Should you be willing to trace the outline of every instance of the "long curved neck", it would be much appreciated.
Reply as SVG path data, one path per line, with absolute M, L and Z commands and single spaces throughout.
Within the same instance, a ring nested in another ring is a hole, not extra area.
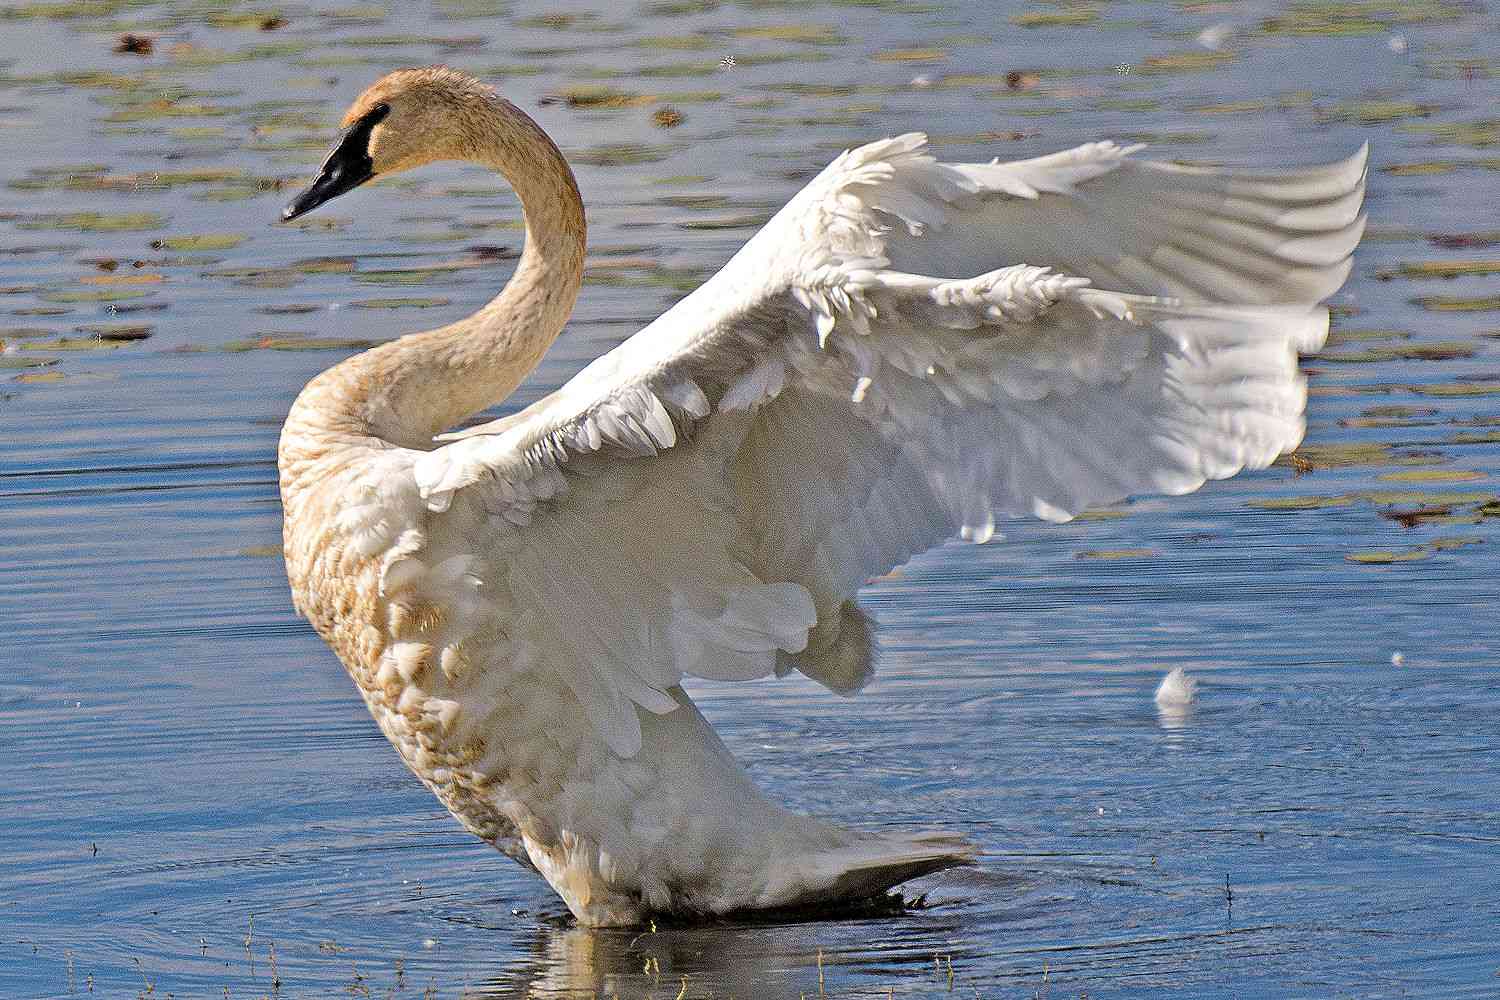
M 430 449 L 433 435 L 508 397 L 541 359 L 570 316 L 581 284 L 586 236 L 584 209 L 572 172 L 557 147 L 538 125 L 508 102 L 496 97 L 463 136 L 462 158 L 487 165 L 503 174 L 520 198 L 525 224 L 525 246 L 513 277 L 497 297 L 466 319 L 426 332 L 409 335 L 346 360 L 310 382 L 288 417 L 288 430 L 295 425 L 344 436 L 372 438 L 404 447 Z

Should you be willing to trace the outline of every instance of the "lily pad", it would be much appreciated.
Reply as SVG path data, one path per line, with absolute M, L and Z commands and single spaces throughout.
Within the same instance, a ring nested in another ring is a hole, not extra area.
M 630 165 L 657 162 L 667 159 L 676 149 L 672 146 L 622 142 L 601 144 L 573 153 L 570 158 L 573 162 L 594 166 L 609 166 Z
M 1393 462 L 1393 454 L 1391 445 L 1377 442 L 1330 442 L 1326 443 L 1305 443 L 1294 452 L 1277 459 L 1277 465 L 1292 465 L 1305 470 L 1318 469 L 1348 468 L 1363 466 L 1386 466 Z
M 104 341 L 119 342 L 128 342 L 148 339 L 152 334 L 154 328 L 148 324 L 128 323 L 93 323 L 75 327 L 76 332 L 87 334 Z
M 268 305 L 255 307 L 254 312 L 269 315 L 304 315 L 323 311 L 324 306 L 313 304 Z
M 1432 556 L 1432 551 L 1424 546 L 1402 550 L 1371 550 L 1352 553 L 1345 556 L 1347 561 L 1364 564 L 1381 565 L 1424 560 Z
M 1393 176 L 1434 176 L 1452 173 L 1462 165 L 1455 161 L 1425 161 L 1402 164 L 1389 164 L 1379 168 L 1381 172 Z
M 96 337 L 74 338 L 63 337 L 53 340 L 30 343 L 25 346 L 29 350 L 70 351 L 68 352 L 107 350 L 116 349 L 124 345 L 125 341 L 107 341 Z
M 1450 551 L 1487 543 L 1485 538 L 1474 536 L 1452 536 L 1433 539 L 1426 543 L 1428 547 L 1436 551 Z
M 20 190 L 36 190 L 113 191 L 133 192 L 168 189 L 183 185 L 221 183 L 250 176 L 246 171 L 235 169 L 205 169 L 188 171 L 149 171 L 125 174 L 109 174 L 90 171 L 69 172 L 34 170 L 25 178 L 10 182 L 9 187 Z
M 770 40 L 815 45 L 841 45 L 847 43 L 848 38 L 831 25 L 805 23 L 736 28 L 732 34 L 740 38 Z
M 1416 394 L 1435 397 L 1453 397 L 1486 396 L 1500 394 L 1500 382 L 1452 382 L 1448 383 L 1420 384 L 1405 386 L 1407 390 Z
M 24 355 L 16 355 L 0 354 L 0 370 L 20 370 L 49 367 L 57 364 L 60 359 L 55 357 L 31 357 Z M 4 340 L 0 340 L 1 345 Z
M 249 546 L 236 550 L 235 555 L 246 557 L 283 557 L 283 547 L 278 544 L 267 544 L 263 545 Z
M 879 62 L 924 63 L 942 62 L 948 59 L 950 54 L 946 50 L 935 48 L 904 48 L 880 51 L 872 56 L 873 60 Z
M 1403 509 L 1394 509 L 1381 512 L 1381 517 L 1394 521 L 1405 528 L 1414 528 L 1420 525 L 1444 521 L 1452 517 L 1454 510 L 1452 506 L 1443 505 L 1430 507 Z
M 1187 72 L 1201 72 L 1217 69 L 1235 59 L 1233 52 L 1209 50 L 1186 50 L 1184 51 L 1149 57 L 1134 67 L 1135 71 L 1148 75 L 1163 75 Z
M 1379 481 L 1410 483 L 1444 483 L 1480 481 L 1489 478 L 1485 472 L 1475 470 L 1439 469 L 1411 469 L 1385 473 L 1379 476 Z
M 111 302 L 147 297 L 151 292 L 136 288 L 108 288 L 104 289 L 56 289 L 40 291 L 37 296 L 45 301 L 60 303 Z
M 217 251 L 231 249 L 243 243 L 247 237 L 242 234 L 216 233 L 210 234 L 185 235 L 152 240 L 151 249 L 190 252 Z
M 440 297 L 390 297 L 352 301 L 349 305 L 354 308 L 369 309 L 430 308 L 445 306 L 451 304 L 451 299 Z
M 563 90 L 545 94 L 541 100 L 542 104 L 562 103 L 574 108 L 597 110 L 616 110 L 650 105 L 659 99 L 656 95 L 629 92 L 602 85 L 571 85 Z
M 138 286 L 158 284 L 165 281 L 165 276 L 159 273 L 149 272 L 90 275 L 79 278 L 81 284 L 117 287 L 122 286 Z
M 1449 296 L 1426 296 L 1413 299 L 1414 303 L 1427 310 L 1441 312 L 1466 312 L 1500 310 L 1500 294 L 1470 298 Z
M 1397 100 L 1369 99 L 1342 103 L 1323 113 L 1324 120 L 1352 122 L 1363 125 L 1382 124 L 1407 118 L 1430 116 L 1439 110 L 1436 105 Z
M 1350 495 L 1342 495 L 1328 496 L 1302 496 L 1249 500 L 1247 506 L 1257 509 L 1271 511 L 1301 511 L 1350 506 L 1357 502 L 1357 497 Z
M 1484 148 L 1500 144 L 1500 120 L 1493 119 L 1468 122 L 1448 123 L 1408 123 L 1397 127 L 1400 131 L 1431 136 L 1434 143 Z
M 1480 276 L 1500 274 L 1500 260 L 1491 259 L 1471 261 L 1427 261 L 1404 264 L 1377 272 L 1377 276 L 1383 280 L 1398 278 L 1423 279 L 1449 279 L 1466 276 Z
M 1378 363 L 1399 360 L 1439 361 L 1473 357 L 1477 351 L 1468 344 L 1453 342 L 1441 342 L 1426 344 L 1411 344 L 1394 347 L 1372 347 L 1357 351 L 1328 353 L 1321 353 L 1315 356 L 1319 361 L 1341 363 Z
M 167 216 L 151 212 L 136 212 L 113 214 L 89 212 L 66 213 L 32 216 L 17 223 L 19 228 L 30 230 L 71 230 L 89 232 L 109 232 L 159 229 L 167 223 Z
M 15 377 L 13 381 L 25 384 L 41 384 L 58 383 L 64 381 L 66 377 L 61 371 L 48 371 L 44 372 L 27 372 Z
M 1098 20 L 1099 14 L 1097 10 L 1091 7 L 1080 7 L 1069 10 L 1031 12 L 1010 16 L 1010 23 L 1021 28 L 1067 27 L 1087 25 Z
M 223 349 L 232 352 L 241 352 L 257 350 L 295 351 L 362 350 L 375 346 L 377 341 L 358 338 L 327 338 L 309 337 L 293 334 L 289 335 L 269 335 L 247 340 L 232 341 L 225 344 Z

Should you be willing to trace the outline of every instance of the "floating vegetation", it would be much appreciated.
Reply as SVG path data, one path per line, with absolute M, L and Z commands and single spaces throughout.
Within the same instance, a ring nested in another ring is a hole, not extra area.
M 652 124 L 660 128 L 674 128 L 682 124 L 685 120 L 685 116 L 672 107 L 664 107 L 655 111 L 652 115 Z
M 152 335 L 154 328 L 148 324 L 126 323 L 96 323 L 80 325 L 74 328 L 76 332 L 84 333 L 103 341 L 130 342 L 144 340 Z
M 1410 340 L 1413 335 L 1409 331 L 1381 329 L 1349 329 L 1335 326 L 1329 334 L 1326 347 L 1340 346 L 1347 343 L 1384 341 L 1389 340 Z
M 249 546 L 234 551 L 234 555 L 244 557 L 263 558 L 283 556 L 283 547 L 279 544 L 267 544 L 263 545 Z
M 15 382 L 25 384 L 41 384 L 56 383 L 64 381 L 66 377 L 61 371 L 49 371 L 45 372 L 27 372 L 13 378 Z
M 1485 148 L 1500 144 L 1500 120 L 1490 119 L 1470 122 L 1446 123 L 1407 123 L 1397 127 L 1399 131 L 1431 136 L 1435 143 Z
M 1393 268 L 1383 269 L 1376 274 L 1382 280 L 1390 280 L 1394 278 L 1426 279 L 1433 278 L 1449 279 L 1467 276 L 1479 276 L 1500 274 L 1500 259 L 1469 261 L 1428 261 L 1403 264 Z
M 1445 491 L 1388 490 L 1354 492 L 1336 495 L 1313 495 L 1256 499 L 1247 501 L 1247 506 L 1260 510 L 1282 512 L 1298 512 L 1369 504 L 1380 507 L 1409 507 L 1422 508 L 1445 507 L 1476 510 L 1482 513 L 1492 504 L 1500 504 L 1500 496 L 1493 494 Z
M 167 222 L 167 216 L 152 212 L 133 212 L 113 214 L 93 212 L 71 212 L 23 217 L 17 224 L 18 228 L 29 230 L 71 230 L 85 232 L 112 232 L 149 230 L 162 228 Z
M 1374 565 L 1384 565 L 1402 562 L 1410 562 L 1424 560 L 1432 555 L 1433 550 L 1425 545 L 1401 550 L 1369 550 L 1346 554 L 1345 559 L 1350 562 Z
M 441 18 L 454 20 L 492 18 L 507 15 L 512 11 L 512 0 L 437 0 L 436 7 L 437 15 Z
M 1339 420 L 1339 426 L 1354 428 L 1407 427 L 1429 426 L 1436 422 L 1432 418 L 1438 415 L 1440 411 L 1432 407 L 1416 407 L 1397 405 L 1387 405 L 1367 408 L 1358 416 Z
M 1306 0 L 1290 4 L 1283 14 L 1262 20 L 1259 31 L 1269 35 L 1304 36 L 1342 36 L 1380 34 L 1400 25 L 1457 20 L 1466 14 L 1466 5 L 1456 0 Z
M 1470 298 L 1449 296 L 1426 296 L 1413 299 L 1414 303 L 1429 311 L 1444 312 L 1465 312 L 1500 310 L 1500 295 L 1491 295 Z
M 389 298 L 376 298 L 354 301 L 349 304 L 352 308 L 371 309 L 431 308 L 445 306 L 451 304 L 451 299 L 440 297 L 391 297 Z
M 904 48 L 880 51 L 872 56 L 873 60 L 879 62 L 928 63 L 946 61 L 950 55 L 946 50 L 934 48 Z
M 1074 554 L 1076 559 L 1103 560 L 1114 560 L 1152 558 L 1159 556 L 1160 552 L 1149 548 L 1124 548 L 1120 549 L 1082 550 Z
M 1277 459 L 1275 464 L 1305 471 L 1365 466 L 1384 467 L 1396 461 L 1391 445 L 1375 442 L 1319 442 L 1303 444 L 1293 452 Z
M 653 16 L 678 16 L 711 12 L 719 7 L 719 0 L 653 0 L 642 5 L 642 13 Z
M 1190 72 L 1201 72 L 1217 69 L 1236 58 L 1232 52 L 1216 50 L 1186 50 L 1184 51 L 1149 57 L 1133 68 L 1138 72 L 1147 75 L 1163 75 Z
M 119 36 L 112 51 L 118 54 L 130 54 L 148 56 L 154 52 L 155 42 L 151 36 L 127 33 Z
M 319 304 L 297 304 L 255 306 L 253 311 L 267 315 L 304 315 L 323 311 L 325 307 Z
M 597 264 L 587 272 L 588 284 L 611 286 L 642 287 L 658 287 L 685 294 L 697 288 L 712 273 L 712 269 L 663 267 L 652 263 L 639 270 L 621 268 L 617 269 L 600 268 Z
M 1099 19 L 1099 11 L 1094 6 L 1078 6 L 1071 9 L 1046 12 L 1031 12 L 1010 16 L 1010 23 L 1021 28 L 1071 27 L 1091 24 Z
M 45 301 L 59 303 L 112 302 L 145 297 L 152 293 L 145 290 L 134 288 L 107 288 L 105 289 L 49 289 L 38 292 L 38 297 Z
M 704 34 L 684 34 L 682 35 L 654 35 L 636 38 L 628 43 L 633 47 L 646 49 L 654 51 L 665 50 L 697 51 L 707 49 L 717 44 L 716 40 Z
M 1473 357 L 1477 352 L 1470 344 L 1457 342 L 1441 342 L 1437 343 L 1409 344 L 1391 347 L 1370 347 L 1355 351 L 1331 353 L 1326 352 L 1314 355 L 1320 362 L 1343 363 L 1380 363 L 1400 360 L 1423 361 L 1441 361 Z
M 168 237 L 151 241 L 151 249 L 192 252 L 227 250 L 238 246 L 245 241 L 246 236 L 241 234 L 216 233 L 218 234 L 202 234 Z
M 1406 386 L 1406 390 L 1419 395 L 1438 397 L 1484 396 L 1500 394 L 1500 382 L 1485 382 L 1470 381 L 1430 384 L 1417 384 Z
M 0 370 L 22 370 L 49 367 L 56 365 L 61 359 L 54 357 L 34 357 L 23 355 L 0 354 Z M 4 341 L 0 339 L 0 348 L 4 347 Z
M 573 162 L 594 166 L 618 166 L 657 162 L 667 159 L 676 150 L 675 146 L 655 145 L 623 142 L 600 144 L 571 154 L 570 158 Z
M 572 85 L 560 91 L 549 92 L 543 95 L 539 102 L 544 106 L 551 104 L 562 103 L 575 108 L 615 110 L 648 105 L 657 101 L 657 96 L 624 91 L 601 85 Z
M 67 351 L 72 352 L 81 351 L 112 350 L 123 346 L 127 341 L 115 340 L 105 340 L 97 337 L 75 338 L 62 337 L 53 340 L 30 342 L 25 345 L 27 350 Z
M 1475 524 L 1480 517 L 1477 513 L 1466 517 L 1460 516 L 1456 517 L 1452 506 L 1440 505 L 1439 506 L 1412 508 L 1395 508 L 1379 512 L 1382 518 L 1394 521 L 1402 527 L 1409 529 L 1431 524 L 1448 524 L 1457 521 Z
M 297 333 L 278 333 L 263 335 L 252 339 L 232 341 L 223 345 L 223 350 L 235 353 L 259 350 L 292 351 L 365 350 L 376 345 L 377 341 L 355 338 L 312 337 Z
M 1419 483 L 1445 483 L 1478 481 L 1488 478 L 1486 473 L 1476 470 L 1444 469 L 1410 469 L 1383 473 L 1377 478 L 1384 482 Z
M 1408 118 L 1431 116 L 1439 110 L 1437 105 L 1389 99 L 1369 99 L 1342 103 L 1323 112 L 1320 116 L 1323 120 L 1352 122 L 1363 125 L 1377 125 Z
M 784 24 L 766 26 L 744 27 L 733 29 L 731 34 L 739 38 L 788 42 L 800 44 L 831 46 L 847 44 L 849 38 L 830 25 L 820 24 Z M 735 58 L 738 64 L 740 58 L 737 54 Z
M 419 285 L 436 283 L 444 279 L 451 279 L 456 271 L 480 266 L 477 261 L 471 261 L 459 266 L 438 266 L 414 268 L 370 270 L 354 274 L 353 279 L 356 283 L 387 285 Z
M 31 2 L 8 5 L 0 9 L 0 19 L 27 19 L 31 18 L 69 20 L 105 18 L 121 12 L 129 5 L 130 0 L 67 0 L 63 2 L 52 0 L 52 2 Z
M 1369 550 L 1352 553 L 1345 556 L 1349 562 L 1376 565 L 1421 561 L 1426 559 L 1436 553 L 1454 550 L 1485 543 L 1485 539 L 1473 536 L 1455 536 L 1435 539 L 1421 545 L 1395 550 Z
M 1201 114 L 1224 115 L 1259 113 L 1265 111 L 1268 106 L 1263 100 L 1245 100 L 1193 106 L 1186 110 Z
M 1425 238 L 1433 245 L 1444 249 L 1465 249 L 1500 245 L 1500 231 L 1488 231 L 1475 233 L 1457 234 L 1435 234 L 1429 235 Z

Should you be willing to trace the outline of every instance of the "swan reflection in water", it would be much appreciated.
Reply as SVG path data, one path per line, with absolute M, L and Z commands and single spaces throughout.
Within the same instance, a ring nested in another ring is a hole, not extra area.
M 899 993 L 917 980 L 941 988 L 946 986 L 951 959 L 962 963 L 974 945 L 954 950 L 954 942 L 971 940 L 973 915 L 959 905 L 948 904 L 904 919 L 879 916 L 782 923 L 721 923 L 648 926 L 644 928 L 587 928 L 561 918 L 540 924 L 530 946 L 533 958 L 467 990 L 464 997 L 515 1000 L 538 998 L 604 998 L 624 1000 L 668 1000 L 675 997 L 793 998 L 845 990 L 853 976 L 872 989 L 887 984 Z

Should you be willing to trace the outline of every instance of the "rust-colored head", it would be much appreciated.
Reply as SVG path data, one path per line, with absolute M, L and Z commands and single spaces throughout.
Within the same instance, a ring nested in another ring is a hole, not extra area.
M 467 74 L 442 66 L 395 70 L 373 83 L 353 103 L 343 118 L 344 135 L 328 156 L 313 183 L 285 208 L 282 219 L 291 220 L 375 177 L 408 170 L 436 160 L 473 159 L 491 141 L 497 108 L 510 108 L 493 89 Z

